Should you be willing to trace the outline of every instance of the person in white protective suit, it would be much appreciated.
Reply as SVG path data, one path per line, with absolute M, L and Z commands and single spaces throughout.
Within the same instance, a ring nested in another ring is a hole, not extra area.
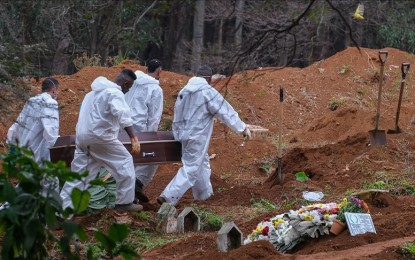
M 168 203 L 175 206 L 187 190 L 191 188 L 194 199 L 199 200 L 204 200 L 209 198 L 213 193 L 212 186 L 210 180 L 211 171 L 209 161 L 208 150 L 209 144 L 213 129 L 215 117 L 225 124 L 237 133 L 243 133 L 244 136 L 250 139 L 251 135 L 249 128 L 239 117 L 237 113 L 218 91 L 209 85 L 212 75 L 212 69 L 208 66 L 204 65 L 199 68 L 196 76 L 191 78 L 188 83 L 179 93 L 175 104 L 173 125 L 172 126 L 175 139 L 180 141 L 182 145 L 182 161 L 183 165 L 178 171 L 176 175 L 167 186 L 157 200 L 158 204 Z
M 159 84 L 160 73 L 162 69 L 160 60 L 154 59 L 149 61 L 147 68 L 147 74 L 139 70 L 135 72 L 137 78 L 134 83 L 132 88 L 126 93 L 125 98 L 127 103 L 131 109 L 134 129 L 137 132 L 150 132 L 157 131 L 161 118 L 163 110 L 163 91 Z M 136 179 L 135 190 L 135 199 L 141 202 L 149 202 L 149 198 L 145 195 L 144 190 L 153 178 L 158 167 L 158 165 L 136 165 L 135 168 Z
M 58 88 L 59 84 L 55 78 L 48 77 L 42 83 L 42 93 L 28 99 L 23 108 L 16 121 L 9 129 L 7 135 L 7 140 L 8 144 L 12 144 L 27 148 L 32 151 L 36 163 L 42 165 L 45 160 L 50 160 L 50 155 L 49 148 L 53 146 L 59 136 L 59 117 L 57 100 L 59 92 Z M 59 193 L 59 183 L 57 178 L 53 178 L 51 179 L 45 179 L 42 181 L 43 193 L 46 193 L 50 189 Z
M 139 153 L 140 147 L 132 126 L 131 112 L 125 100 L 124 94 L 130 89 L 136 77 L 133 71 L 125 69 L 118 74 L 113 82 L 104 77 L 99 77 L 95 79 L 91 85 L 92 91 L 87 94 L 82 103 L 76 128 L 76 148 L 73 160 L 71 164 L 71 171 L 81 173 L 88 170 L 90 174 L 83 180 L 76 180 L 65 183 L 60 194 L 63 201 L 63 208 L 73 207 L 70 195 L 74 187 L 84 190 L 88 189 L 90 181 L 96 178 L 101 167 L 105 167 L 110 171 L 116 182 L 116 190 L 115 209 L 122 211 L 141 211 L 144 207 L 133 203 L 134 199 L 135 178 L 133 160 L 132 156 L 125 147 L 118 139 L 119 130 L 124 128 L 131 139 L 132 149 L 132 153 Z

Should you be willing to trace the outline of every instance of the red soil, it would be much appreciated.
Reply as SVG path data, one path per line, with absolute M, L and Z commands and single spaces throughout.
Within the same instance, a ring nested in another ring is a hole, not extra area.
M 292 209 L 298 208 L 305 190 L 321 191 L 325 193 L 324 202 L 339 201 L 349 190 L 360 190 L 364 184 L 382 180 L 391 183 L 406 180 L 409 186 L 414 187 L 415 137 L 415 108 L 413 98 L 415 94 L 415 80 L 412 76 L 413 67 L 406 81 L 399 122 L 402 134 L 387 134 L 387 146 L 370 147 L 368 131 L 374 129 L 379 81 L 379 69 L 378 50 L 349 48 L 344 51 L 303 69 L 293 68 L 260 68 L 239 73 L 216 83 L 215 87 L 223 93 L 245 122 L 270 128 L 268 135 L 248 142 L 241 147 L 242 137 L 232 132 L 220 123 L 216 124 L 209 152 L 217 156 L 211 160 L 212 178 L 215 195 L 207 201 L 194 201 L 189 190 L 177 206 L 179 212 L 186 206 L 194 205 L 223 216 L 237 224 L 245 236 L 266 216 L 273 216 L 289 209 L 282 209 L 260 216 L 251 214 L 252 200 L 266 199 L 276 205 L 285 205 L 289 202 L 294 202 Z M 216 232 L 187 233 L 184 238 L 142 254 L 145 259 L 273 259 L 277 257 L 284 259 L 396 259 L 402 257 L 395 249 L 407 242 L 415 242 L 415 196 L 405 194 L 405 190 L 391 190 L 390 193 L 380 195 L 373 201 L 368 201 L 377 233 L 351 237 L 347 230 L 338 236 L 329 235 L 306 241 L 288 254 L 280 254 L 267 242 L 256 242 L 227 253 L 218 253 L 216 247 Z M 112 79 L 121 68 L 145 69 L 135 64 L 123 64 L 112 68 L 96 67 L 86 68 L 71 76 L 56 76 L 60 83 L 60 103 L 61 135 L 74 134 L 80 102 L 89 90 L 91 82 L 98 76 L 106 76 Z M 387 48 L 389 56 L 385 66 L 385 83 L 383 89 L 379 130 L 395 129 L 395 116 L 398 100 L 401 75 L 400 68 L 402 62 L 409 62 L 414 66 L 415 56 L 392 48 Z M 260 170 L 259 166 L 264 162 L 276 168 L 279 114 L 279 86 L 285 88 L 285 99 L 283 103 L 283 172 L 285 176 L 284 184 L 270 187 L 269 176 Z M 163 71 L 160 83 L 164 91 L 165 101 L 163 119 L 172 118 L 176 94 L 185 84 L 189 77 Z M 179 168 L 178 164 L 161 166 L 146 191 L 152 199 L 148 208 L 154 214 L 157 209 L 155 200 Z M 299 171 L 305 171 L 312 180 L 304 183 L 296 181 L 294 174 Z M 338 103 L 338 108 L 333 111 L 328 107 L 332 103 Z M 7 120 L 11 123 L 17 115 L 10 115 Z M 107 215 L 110 211 L 103 211 L 101 217 Z M 4 133 L 8 129 L 0 129 Z

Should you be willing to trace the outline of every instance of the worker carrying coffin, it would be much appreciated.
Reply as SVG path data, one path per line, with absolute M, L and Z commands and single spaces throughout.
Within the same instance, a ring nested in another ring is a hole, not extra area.
M 63 201 L 63 208 L 72 207 L 70 195 L 73 189 L 76 188 L 83 190 L 87 189 L 91 180 L 95 179 L 101 167 L 104 167 L 110 171 L 116 182 L 116 194 L 115 209 L 129 211 L 139 211 L 143 209 L 141 205 L 133 204 L 134 199 L 135 177 L 133 159 L 130 153 L 118 139 L 119 130 L 124 128 L 131 139 L 132 149 L 132 153 L 139 153 L 140 147 L 137 137 L 132 126 L 131 112 L 125 100 L 124 94 L 131 88 L 136 77 L 133 71 L 126 69 L 117 74 L 114 83 L 103 76 L 95 79 L 91 85 L 92 89 L 85 97 L 82 103 L 76 128 L 76 148 L 73 160 L 71 166 L 71 171 L 82 173 L 89 170 L 88 176 L 82 181 L 78 180 L 65 183 L 60 194 Z

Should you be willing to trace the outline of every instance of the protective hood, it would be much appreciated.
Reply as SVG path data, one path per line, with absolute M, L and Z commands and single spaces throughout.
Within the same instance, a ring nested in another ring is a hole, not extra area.
M 191 93 L 193 93 L 202 89 L 200 88 L 203 87 L 210 86 L 206 80 L 205 78 L 199 77 L 192 77 L 188 82 L 188 83 L 184 89 L 185 90 Z
M 121 87 L 104 77 L 101 76 L 97 78 L 92 82 L 91 87 L 94 92 L 99 92 L 107 88 L 115 88 L 121 90 Z
M 136 81 L 135 82 L 139 85 L 155 84 L 159 85 L 159 81 L 152 77 L 148 75 L 141 71 L 136 71 L 135 73 L 137 77 Z

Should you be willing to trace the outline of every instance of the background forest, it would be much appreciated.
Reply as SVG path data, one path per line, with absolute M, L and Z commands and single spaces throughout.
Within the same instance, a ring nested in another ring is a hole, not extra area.
M 0 81 L 5 82 L 16 76 L 30 76 L 35 78 L 59 74 L 71 74 L 86 65 L 97 65 L 110 66 L 128 58 L 143 64 L 150 58 L 162 59 L 164 69 L 183 74 L 191 72 L 202 62 L 211 64 L 219 73 L 228 75 L 236 71 L 269 66 L 287 66 L 304 67 L 314 62 L 328 57 L 350 46 L 373 48 L 394 47 L 412 53 L 415 49 L 415 1 L 378 0 L 362 1 L 365 6 L 365 20 L 353 20 L 352 15 L 359 1 L 323 0 L 191 0 L 64 0 L 51 1 L 47 0 L 0 0 Z

